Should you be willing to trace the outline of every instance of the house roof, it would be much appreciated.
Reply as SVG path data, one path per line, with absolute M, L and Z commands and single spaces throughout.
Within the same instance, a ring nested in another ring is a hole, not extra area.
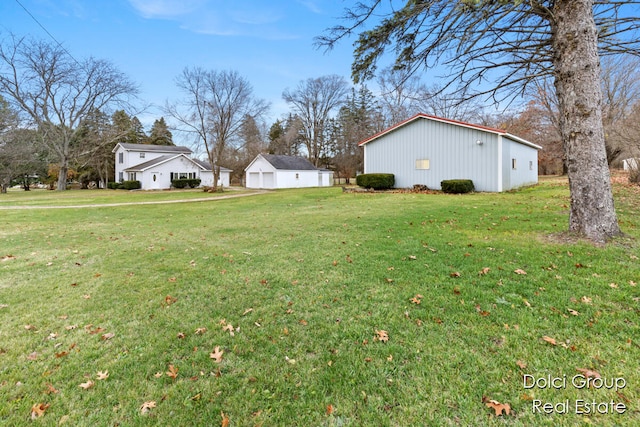
M 263 158 L 269 162 L 275 169 L 284 170 L 317 170 L 317 168 L 308 160 L 306 158 L 294 156 L 282 155 L 260 154 Z
M 178 153 L 184 153 L 191 154 L 192 152 L 189 148 L 182 146 L 155 145 L 149 144 L 140 144 L 122 143 L 118 143 L 112 152 L 116 152 L 118 145 L 128 151 L 136 151 L 155 152 Z
M 203 168 L 203 170 L 207 171 L 211 171 L 213 170 L 210 163 L 199 159 L 191 159 Z M 232 170 L 221 166 L 220 169 L 222 171 L 227 171 L 231 172 Z
M 538 149 L 542 149 L 542 147 L 532 143 L 514 135 L 508 133 L 504 130 L 480 125 L 472 124 L 456 120 L 443 118 L 422 113 L 418 113 L 412 117 L 386 129 L 358 143 L 358 146 L 363 146 L 378 139 L 383 136 L 413 122 L 420 119 L 425 119 L 449 124 L 478 130 L 500 135 L 505 136 L 519 143 Z
M 201 160 L 191 158 L 184 153 L 177 154 L 166 154 L 139 164 L 130 167 L 124 170 L 126 172 L 141 172 L 148 169 L 173 160 L 179 157 L 182 157 L 187 160 L 193 163 L 197 166 L 203 171 L 210 171 L 211 173 L 212 169 L 210 164 Z M 231 172 L 231 170 L 223 167 L 220 167 L 221 171 L 227 171 Z

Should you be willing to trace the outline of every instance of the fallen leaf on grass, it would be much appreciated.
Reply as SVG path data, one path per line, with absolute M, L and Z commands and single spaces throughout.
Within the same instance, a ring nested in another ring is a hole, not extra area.
M 58 394 L 59 392 L 51 383 L 47 383 L 46 385 L 47 389 L 45 392 L 45 394 Z
M 521 360 L 517 360 L 519 361 L 516 361 L 516 365 L 522 369 L 524 369 L 523 370 L 527 368 L 527 363 Z
M 527 272 L 521 269 L 518 269 L 514 270 L 514 273 L 521 275 L 526 275 L 527 273 Z
M 144 415 L 148 413 L 152 409 L 156 407 L 156 402 L 154 401 L 148 401 L 146 402 L 145 402 L 141 405 L 140 410 L 141 414 Z
M 556 340 L 553 338 L 547 336 L 543 336 L 542 339 L 548 343 L 554 346 L 558 345 L 557 344 Z
M 461 273 L 459 272 L 451 272 L 450 275 L 450 277 L 454 278 L 461 277 Z
M 229 332 L 230 336 L 234 336 L 234 328 L 232 324 L 228 324 L 223 327 L 223 331 L 228 332 Z
M 12 260 L 16 259 L 16 257 L 12 255 L 5 255 L 0 258 L 0 260 L 4 262 L 5 261 Z
M 584 368 L 576 368 L 577 371 L 580 372 L 587 378 L 593 377 L 594 378 L 601 378 L 601 375 L 596 371 L 591 370 Z
M 502 415 L 503 411 L 506 415 L 510 415 L 511 406 L 507 403 L 503 404 L 497 401 L 492 399 L 488 399 L 485 397 L 483 397 L 483 401 L 487 407 L 491 408 L 495 411 L 495 415 L 498 416 Z
M 567 308 L 567 310 L 571 315 L 578 316 L 579 314 L 579 312 L 570 308 Z
M 416 296 L 410 299 L 411 302 L 418 305 L 421 304 L 421 300 L 417 294 Z
M 224 351 L 219 348 L 219 346 L 217 346 L 213 349 L 215 350 L 211 353 L 210 354 L 210 358 L 214 360 L 216 363 L 220 363 L 222 360 Z
M 33 331 L 37 329 L 34 325 L 28 324 L 29 325 L 24 325 L 25 330 Z
M 95 384 L 93 381 L 89 380 L 84 383 L 79 384 L 79 387 L 84 389 L 87 390 L 93 387 Z
M 205 327 L 200 327 L 196 329 L 195 332 L 196 335 L 200 335 L 204 334 L 207 330 L 207 328 Z
M 50 407 L 50 404 L 37 403 L 32 406 L 31 411 L 31 419 L 34 420 L 38 418 L 43 416 L 48 408 Z
M 109 377 L 109 373 L 108 370 L 106 371 L 98 371 L 97 375 L 97 379 L 100 380 L 105 380 Z
M 581 302 L 586 304 L 590 304 L 592 303 L 592 299 L 590 297 L 584 296 L 580 299 Z
M 101 337 L 102 340 L 108 340 L 112 339 L 115 335 L 116 334 L 111 332 L 109 333 L 103 334 Z
M 230 425 L 230 421 L 227 415 L 223 414 L 225 413 L 221 411 L 221 416 L 222 418 L 221 423 L 221 427 L 227 427 Z
M 480 270 L 478 274 L 481 275 L 485 275 L 489 273 L 490 269 L 489 267 L 486 267 L 481 270 Z
M 329 404 L 326 408 L 326 414 L 329 415 L 333 414 L 334 410 L 335 410 L 333 405 Z
M 374 342 L 375 341 L 386 342 L 389 340 L 388 332 L 384 330 L 375 330 Z
M 169 369 L 166 373 L 167 376 L 175 380 L 177 378 L 178 374 L 178 367 L 177 369 L 174 365 L 170 364 L 168 368 Z
M 33 360 L 31 361 L 37 360 L 38 354 L 38 353 L 34 351 L 35 352 L 30 353 L 27 357 L 28 360 Z

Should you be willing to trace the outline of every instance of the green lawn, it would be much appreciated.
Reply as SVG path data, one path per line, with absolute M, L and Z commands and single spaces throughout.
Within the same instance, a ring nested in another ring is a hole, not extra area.
M 57 209 L 2 209 L 0 219 L 0 425 L 136 426 L 204 426 L 228 424 L 232 426 L 585 425 L 640 425 L 640 267 L 638 245 L 640 218 L 640 188 L 615 185 L 619 221 L 627 236 L 599 248 L 562 233 L 568 225 L 568 189 L 563 180 L 548 180 L 538 186 L 511 193 L 455 196 L 436 194 L 343 194 L 339 188 L 277 191 L 243 198 L 193 203 Z M 23 205 L 110 203 L 155 200 L 175 192 L 78 191 L 0 194 L 0 206 Z M 496 416 L 487 399 L 510 405 L 510 415 Z M 540 414 L 546 401 L 561 411 L 568 400 L 568 413 Z M 627 406 L 624 414 L 598 414 L 612 409 L 611 401 Z M 588 377 L 595 387 L 571 384 L 576 375 Z M 524 374 L 539 381 L 539 387 L 525 388 Z M 558 389 L 541 383 L 550 376 Z M 576 414 L 590 407 L 595 414 Z

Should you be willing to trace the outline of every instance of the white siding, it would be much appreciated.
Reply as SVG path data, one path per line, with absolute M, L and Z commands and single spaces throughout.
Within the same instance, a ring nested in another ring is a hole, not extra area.
M 365 173 L 391 173 L 395 175 L 395 187 L 400 188 L 407 188 L 417 184 L 422 184 L 432 189 L 441 189 L 441 181 L 449 179 L 472 179 L 477 191 L 498 191 L 498 135 L 478 129 L 469 128 L 426 119 L 419 119 L 402 126 L 383 136 L 365 145 Z M 416 160 L 429 160 L 429 169 L 416 169 Z M 481 146 L 477 141 L 482 142 Z
M 537 149 L 519 143 L 505 136 L 503 140 L 504 151 L 503 156 L 503 190 L 508 190 L 527 185 L 532 185 L 538 183 L 538 154 Z M 513 167 L 515 160 L 515 168 Z

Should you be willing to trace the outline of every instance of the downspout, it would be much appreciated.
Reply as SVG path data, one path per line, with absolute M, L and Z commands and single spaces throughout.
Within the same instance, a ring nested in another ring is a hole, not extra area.
M 502 193 L 503 189 L 503 142 L 502 135 L 498 135 L 498 139 L 497 143 L 498 147 L 498 171 L 497 176 L 498 182 L 497 191 Z

